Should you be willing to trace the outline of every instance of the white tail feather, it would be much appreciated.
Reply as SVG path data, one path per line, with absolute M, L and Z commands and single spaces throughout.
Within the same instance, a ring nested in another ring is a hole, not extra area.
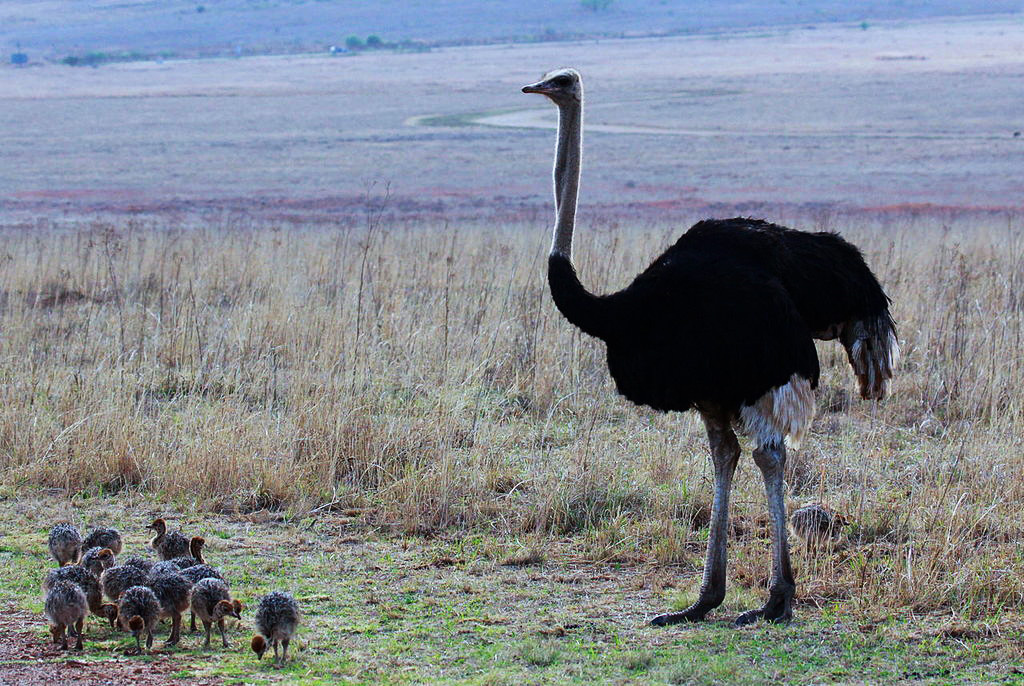
M 853 322 L 845 327 L 842 338 L 850 362 L 859 384 L 861 396 L 866 399 L 883 399 L 887 393 L 889 382 L 893 376 L 893 370 L 899 358 L 899 347 L 891 317 L 886 313 L 878 317 Z
M 740 408 L 741 430 L 753 438 L 758 447 L 781 442 L 788 437 L 790 444 L 797 447 L 812 423 L 815 412 L 814 394 L 809 380 L 794 374 L 786 384 L 772 389 L 763 395 L 752 405 L 745 405 Z

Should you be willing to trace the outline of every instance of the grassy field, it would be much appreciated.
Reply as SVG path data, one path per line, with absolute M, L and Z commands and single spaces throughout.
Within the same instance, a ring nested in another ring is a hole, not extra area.
M 38 583 L 48 563 L 44 539 L 54 513 L 68 507 L 68 502 L 46 497 L 0 501 L 0 523 L 7 531 L 0 552 L 7 574 L 2 624 L 10 642 L 30 647 L 14 660 L 0 653 L 0 674 L 33 684 L 31 669 L 53 668 L 55 675 L 101 673 L 108 680 L 124 676 L 135 683 L 167 683 L 170 679 L 211 683 L 464 683 L 496 685 L 593 682 L 629 684 L 898 683 L 1007 683 L 1022 679 L 1020 624 L 1003 615 L 977 622 L 946 613 L 850 612 L 842 602 L 801 602 L 798 620 L 789 626 L 756 626 L 738 630 L 719 618 L 702 626 L 660 630 L 645 626 L 645 608 L 679 606 L 690 600 L 689 587 L 697 573 L 691 564 L 667 567 L 648 564 L 593 562 L 581 539 L 517 539 L 480 533 L 442 536 L 429 540 L 391 535 L 364 524 L 358 512 L 285 517 L 263 511 L 241 516 L 200 515 L 161 506 L 146 498 L 75 498 L 73 512 L 78 521 L 109 522 L 128 532 L 128 550 L 142 550 L 144 523 L 156 513 L 171 513 L 184 530 L 203 533 L 209 541 L 208 558 L 226 572 L 235 595 L 248 604 L 240 627 L 229 630 L 230 649 L 201 650 L 202 633 L 187 634 L 173 652 L 162 648 L 169 627 L 159 627 L 154 655 L 125 659 L 135 641 L 97 620 L 89 624 L 84 653 L 70 656 L 84 666 L 63 668 L 41 619 Z M 254 601 L 275 587 L 292 590 L 304 609 L 302 630 L 291 661 L 278 669 L 248 651 Z M 732 590 L 721 613 L 727 617 L 755 602 L 755 592 L 743 587 Z
M 696 417 L 659 415 L 630 406 L 613 393 L 599 345 L 568 327 L 551 306 L 542 273 L 547 239 L 531 226 L 439 226 L 387 218 L 385 197 L 376 197 L 359 223 L 313 228 L 245 223 L 189 227 L 141 222 L 7 231 L 0 289 L 0 465 L 3 475 L 4 552 L 19 571 L 12 607 L 37 611 L 45 530 L 52 521 L 116 522 L 133 531 L 166 507 L 214 541 L 244 600 L 278 584 L 297 590 L 311 615 L 307 648 L 288 673 L 371 682 L 432 678 L 507 681 L 594 678 L 711 682 L 741 667 L 752 684 L 776 674 L 788 681 L 1004 678 L 1019 665 L 1024 563 L 1021 552 L 1022 362 L 1024 248 L 1017 216 L 820 218 L 804 227 L 837 229 L 862 246 L 893 299 L 904 355 L 892 399 L 876 406 L 856 401 L 842 349 L 823 344 L 818 418 L 808 439 L 786 466 L 790 504 L 821 500 L 850 519 L 842 540 L 829 550 L 798 556 L 798 624 L 735 633 L 721 624 L 661 632 L 643 628 L 644 616 L 685 601 L 695 590 L 707 530 L 710 478 L 705 439 Z M 768 541 L 760 479 L 744 458 L 736 488 L 728 607 L 715 616 L 724 620 L 759 601 L 768 571 Z M 616 289 L 675 236 L 675 228 L 589 222 L 580 239 L 580 272 L 596 290 Z M 242 658 L 194 661 L 186 650 L 173 663 L 189 672 L 238 675 Z M 100 654 L 124 638 L 102 641 Z

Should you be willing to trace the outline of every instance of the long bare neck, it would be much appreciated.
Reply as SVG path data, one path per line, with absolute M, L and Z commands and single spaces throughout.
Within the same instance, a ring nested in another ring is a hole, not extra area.
M 574 230 L 580 177 L 582 149 L 581 141 L 582 133 L 582 100 L 576 102 L 559 106 L 559 121 L 554 170 L 554 186 L 556 210 L 556 217 L 551 254 L 563 255 L 566 259 L 571 259 L 573 234 Z
M 559 128 L 554 171 L 556 215 L 552 248 L 548 263 L 548 280 L 553 299 L 560 312 L 572 323 L 588 334 L 608 341 L 613 336 L 617 319 L 608 299 L 592 295 L 580 282 L 571 261 L 572 243 L 581 167 L 581 138 L 582 98 L 579 102 L 559 106 Z

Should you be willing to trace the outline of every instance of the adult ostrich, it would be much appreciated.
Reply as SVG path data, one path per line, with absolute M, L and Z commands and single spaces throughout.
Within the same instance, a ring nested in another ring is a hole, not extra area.
M 683 611 L 656 616 L 651 622 L 657 626 L 701 620 L 725 598 L 728 508 L 731 484 L 741 451 L 734 429 L 752 437 L 754 460 L 763 475 L 772 523 L 772 571 L 768 599 L 763 607 L 740 614 L 735 623 L 790 620 L 795 584 L 789 557 L 783 487 L 786 435 L 798 441 L 812 420 L 819 367 L 813 339 L 842 341 L 859 383 L 862 398 L 884 398 L 898 350 L 895 327 L 888 310 L 889 299 L 855 247 L 834 233 L 806 233 L 751 219 L 703 220 L 692 227 L 623 291 L 597 296 L 583 288 L 570 261 L 581 164 L 582 81 L 577 70 L 559 69 L 521 90 L 545 95 L 558 107 L 559 119 L 554 176 L 556 220 L 547 273 L 555 305 L 571 323 L 606 343 L 609 370 L 620 393 L 633 402 L 662 411 L 698 410 L 707 428 L 715 474 L 709 543 L 699 600 Z

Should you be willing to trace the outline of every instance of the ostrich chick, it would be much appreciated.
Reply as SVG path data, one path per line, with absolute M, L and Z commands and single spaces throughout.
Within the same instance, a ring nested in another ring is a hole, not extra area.
M 82 636 L 85 618 L 88 611 L 86 596 L 79 586 L 69 581 L 57 581 L 50 588 L 46 595 L 45 602 L 45 614 L 50 623 L 50 629 L 54 644 L 60 643 L 64 650 L 68 649 L 67 633 L 71 632 L 73 628 L 76 639 L 75 650 L 83 649 Z
M 133 566 L 147 573 L 148 574 L 151 570 L 154 564 L 153 562 L 138 555 L 133 555 L 125 559 L 120 563 L 125 566 Z
M 257 632 L 251 642 L 251 647 L 260 660 L 266 651 L 268 642 L 273 646 L 276 665 L 278 661 L 278 643 L 282 645 L 283 649 L 280 662 L 286 661 L 289 643 L 297 627 L 300 617 L 298 604 L 290 593 L 274 591 L 261 598 L 255 617 L 255 624 Z
M 224 618 L 230 616 L 240 620 L 241 602 L 237 600 L 232 601 L 227 584 L 221 580 L 213 578 L 206 578 L 195 584 L 192 589 L 191 600 L 191 607 L 194 616 L 198 616 L 203 623 L 206 635 L 204 650 L 210 647 L 212 625 L 216 623 L 221 634 L 223 647 L 227 648 L 229 644 L 226 638 Z
M 808 548 L 816 547 L 839 536 L 841 527 L 847 523 L 842 515 L 834 514 L 818 503 L 812 503 L 803 506 L 793 511 L 790 516 L 790 523 L 793 533 L 804 541 Z
M 94 528 L 86 537 L 83 543 L 83 550 L 87 550 L 94 547 L 104 548 L 108 548 L 116 555 L 120 554 L 123 548 L 123 542 L 120 533 L 114 528 Z
M 216 579 L 223 582 L 226 586 L 229 585 L 227 581 L 219 570 L 205 563 L 199 563 L 181 570 L 181 574 L 194 585 L 205 579 Z M 190 614 L 190 633 L 196 632 L 196 614 L 193 610 Z
M 142 653 L 141 642 L 141 636 L 144 632 L 146 636 L 146 648 L 151 650 L 153 642 L 153 629 L 160 616 L 160 604 L 152 589 L 142 585 L 131 587 L 124 592 L 120 599 L 116 614 L 118 624 L 122 630 L 132 633 L 136 640 L 138 653 Z
M 88 549 L 83 553 L 79 565 L 91 573 L 98 581 L 104 570 L 114 567 L 116 563 L 115 555 L 112 550 L 108 548 L 93 547 Z
M 177 557 L 187 556 L 189 552 L 189 539 L 178 531 L 168 531 L 165 519 L 159 518 L 147 527 L 156 532 L 150 544 L 161 560 L 170 560 Z
M 122 593 L 131 587 L 145 585 L 148 576 L 146 572 L 133 565 L 122 564 L 104 570 L 100 578 L 100 585 L 104 596 L 111 601 L 116 603 Z M 112 618 L 107 614 L 113 627 L 116 616 Z
M 172 622 L 171 633 L 165 645 L 170 646 L 176 645 L 180 638 L 181 615 L 189 606 L 192 583 L 179 573 L 174 572 L 170 573 L 152 573 L 148 576 L 146 584 L 154 593 L 159 601 L 161 618 L 170 618 Z
M 189 542 L 189 554 L 184 556 L 175 557 L 169 561 L 173 563 L 180 569 L 183 570 L 199 564 L 206 563 L 202 553 L 202 549 L 205 544 L 205 539 L 200 536 L 193 536 Z
M 67 522 L 55 524 L 50 531 L 48 541 L 48 546 L 51 554 L 60 566 L 77 562 L 82 549 L 82 539 L 78 528 Z
M 102 595 L 99 583 L 95 575 L 79 564 L 75 564 L 49 570 L 43 582 L 43 592 L 48 593 L 56 583 L 64 581 L 72 583 L 80 587 L 85 595 L 88 607 L 93 614 L 102 615 Z

